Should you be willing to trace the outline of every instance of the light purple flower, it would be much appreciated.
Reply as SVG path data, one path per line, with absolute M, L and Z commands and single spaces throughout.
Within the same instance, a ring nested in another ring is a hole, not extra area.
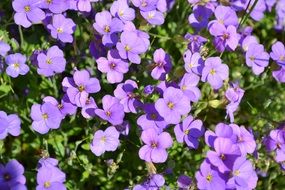
M 138 8 L 142 11 L 150 11 L 155 10 L 157 6 L 158 0 L 132 0 L 133 5 Z
M 275 80 L 279 81 L 277 82 L 285 83 L 285 68 L 284 67 L 280 67 L 279 70 L 276 70 L 272 72 L 272 74 L 275 79 Z
M 58 168 L 53 166 L 51 167 L 42 166 L 42 167 L 38 169 L 37 178 L 37 185 L 36 190 L 48 190 L 46 189 L 66 190 L 64 183 L 66 179 L 66 175 Z
M 130 21 L 134 20 L 135 16 L 135 10 L 129 7 L 128 1 L 126 0 L 118 0 L 113 2 L 111 7 L 110 10 L 111 14 L 115 17 L 117 17 L 124 22 L 129 21 Z
M 91 150 L 96 156 L 100 156 L 101 155 L 106 151 L 115 151 L 118 147 L 120 142 L 119 139 L 119 133 L 116 129 L 115 127 L 108 127 L 105 131 L 99 130 L 95 132 L 93 140 L 91 145 L 90 146 Z
M 95 110 L 95 114 L 100 117 L 100 118 L 109 122 L 113 125 L 118 125 L 123 123 L 123 120 L 125 115 L 124 111 L 124 107 L 120 102 L 120 100 L 116 98 L 109 95 L 105 95 L 102 100 L 103 109 L 97 109 Z
M 20 135 L 21 127 L 21 121 L 17 114 L 13 114 L 7 115 L 4 111 L 0 111 L 0 138 L 1 140 L 6 138 L 8 134 L 12 135 L 13 136 L 18 136 Z
M 190 50 L 188 50 L 184 53 L 183 58 L 185 64 L 184 67 L 187 72 L 190 73 L 194 73 L 198 75 L 200 75 L 202 74 L 202 70 L 204 65 L 204 62 L 202 58 L 201 57 L 200 53 L 196 52 L 192 54 Z
M 147 161 L 148 162 L 158 163 L 162 163 L 166 161 L 168 156 L 166 149 L 171 147 L 173 143 L 171 136 L 166 132 L 162 132 L 162 133 L 158 135 L 154 129 L 148 129 L 144 131 L 143 130 L 141 137 L 142 141 L 147 144 L 140 148 L 139 153 L 139 157 L 143 160 Z
M 278 64 L 281 66 L 285 66 L 285 48 L 283 43 L 279 41 L 277 41 L 277 42 L 273 44 L 271 48 L 272 48 L 272 52 L 270 53 L 270 57 Z
M 211 58 L 207 58 L 205 62 L 205 67 L 204 67 L 202 72 L 202 76 L 201 80 L 204 82 L 208 81 L 207 82 L 213 87 L 211 88 L 217 89 L 221 88 L 223 85 L 223 80 L 224 80 L 228 79 L 229 75 L 229 69 L 227 65 L 226 64 L 222 64 L 222 60 L 218 57 L 209 57 Z
M 248 36 L 244 38 L 242 42 L 242 48 L 246 53 L 248 50 L 250 45 L 253 44 L 258 44 L 258 41 L 256 37 L 254 36 Z
M 8 66 L 6 69 L 6 74 L 14 78 L 18 77 L 20 75 L 25 75 L 29 72 L 29 68 L 25 63 L 26 61 L 26 57 L 23 55 L 19 53 L 14 53 L 16 54 L 11 54 L 7 56 L 6 57 L 5 61 Z
M 192 116 L 190 114 L 188 117 L 184 119 L 182 123 L 175 126 L 174 130 L 177 141 L 181 143 L 185 142 L 189 148 L 197 149 L 199 144 L 198 138 L 202 136 L 203 136 L 204 132 L 203 124 L 201 120 L 194 120 Z
M 52 47 L 48 49 L 47 53 L 40 53 L 37 57 L 38 66 L 39 68 L 37 70 L 38 74 L 40 74 L 48 77 L 51 76 L 52 76 L 57 73 L 61 73 L 65 70 L 66 62 L 65 58 L 64 57 L 63 51 L 56 46 L 52 46 Z
M 20 0 L 14 0 L 12 3 L 13 8 L 16 12 L 14 16 L 15 23 L 18 25 L 20 25 L 26 28 L 30 27 L 32 24 L 33 23 L 38 23 L 42 21 L 45 17 L 45 12 L 39 8 L 40 2 L 39 0 L 24 0 L 26 1 Z
M 6 165 L 0 164 L 0 189 L 3 190 L 26 190 L 25 183 L 26 183 L 26 179 L 24 175 L 24 168 L 17 160 L 13 159 L 14 160 L 10 160 Z
M 95 110 L 98 108 L 96 103 L 94 99 L 95 98 L 89 97 L 91 98 L 88 98 L 85 104 L 82 108 L 81 113 L 83 117 L 89 119 L 95 116 Z
M 96 61 L 98 65 L 98 71 L 99 69 L 102 73 L 106 73 L 108 82 L 112 84 L 122 82 L 123 78 L 125 73 L 127 73 L 129 69 L 129 65 L 128 62 L 122 59 L 121 58 L 116 50 L 109 50 L 108 53 L 107 58 L 103 57 L 101 57 L 98 59 Z
M 95 22 L 93 25 L 94 29 L 99 33 L 102 35 L 103 35 L 102 42 L 105 46 L 111 46 L 116 44 L 118 40 L 117 32 L 118 33 L 122 31 L 124 26 L 122 21 L 120 19 L 116 18 L 112 18 L 112 15 L 107 11 L 103 11 L 98 13 L 95 16 Z
M 59 40 L 64 43 L 71 43 L 73 42 L 73 38 L 72 34 L 74 33 L 76 25 L 75 24 L 72 19 L 68 18 L 61 14 L 57 14 L 53 16 L 52 20 L 52 24 L 48 24 L 47 27 L 50 30 L 51 34 L 52 37 Z
M 216 22 L 220 23 L 221 24 L 227 26 L 231 25 L 236 26 L 238 25 L 238 18 L 236 13 L 232 8 L 227 6 L 226 6 L 221 5 L 217 6 L 214 13 L 217 20 L 211 21 L 210 25 Z
M 264 46 L 260 44 L 251 44 L 249 47 L 247 52 L 246 53 L 246 62 L 247 66 L 251 67 L 253 71 L 254 74 L 257 75 L 261 74 L 268 65 L 269 63 L 269 54 L 264 50 Z
M 158 112 L 164 119 L 167 123 L 172 124 L 177 124 L 180 122 L 181 116 L 188 113 L 191 109 L 190 101 L 189 100 L 183 93 L 180 89 L 177 89 L 173 87 L 169 87 L 164 91 L 163 96 L 163 98 L 158 99 L 155 104 L 155 107 Z
M 153 25 L 162 25 L 164 22 L 164 16 L 162 12 L 155 10 L 151 10 L 153 11 L 146 11 L 148 12 L 142 11 L 140 11 L 141 14 L 144 19 L 149 23 Z
M 45 134 L 51 129 L 58 129 L 63 118 L 61 113 L 57 107 L 51 103 L 49 102 L 47 102 L 42 105 L 36 104 L 33 105 L 31 109 L 31 117 L 33 121 L 32 126 L 32 128 L 36 131 L 41 134 Z
M 192 53 L 196 52 L 200 52 L 200 50 L 204 43 L 206 43 L 208 40 L 207 39 L 203 37 L 198 35 L 193 35 L 188 33 L 183 37 L 189 42 L 188 44 L 188 48 Z
M 170 71 L 172 67 L 171 59 L 170 58 L 169 54 L 168 54 L 161 48 L 156 50 L 155 51 L 153 57 L 154 62 L 153 65 L 154 68 L 152 70 L 151 75 L 154 79 L 161 80 L 165 80 L 166 76 Z
M 11 48 L 10 45 L 5 42 L 0 40 L 0 55 L 4 57 L 5 57 L 8 51 L 10 51 Z
M 199 82 L 200 78 L 200 77 L 192 73 L 185 73 L 179 84 L 181 90 L 183 91 L 184 95 L 188 97 L 190 101 L 195 102 L 196 102 L 200 99 L 201 95 L 200 89 L 197 86 Z
M 70 6 L 70 0 L 42 0 L 40 6 L 42 8 L 47 9 L 53 13 L 56 14 L 62 13 L 68 10 Z
M 100 0 L 77 0 L 77 7 L 79 11 L 86 12 L 90 12 L 92 9 L 92 4 L 90 3 L 94 2 L 98 2 Z
M 95 93 L 100 91 L 101 87 L 98 79 L 94 77 L 95 78 L 90 78 L 90 73 L 86 70 L 82 70 L 80 71 L 75 71 L 73 78 L 65 77 L 62 83 L 63 86 L 71 103 L 75 104 L 79 107 L 83 107 L 85 104 L 90 93 Z

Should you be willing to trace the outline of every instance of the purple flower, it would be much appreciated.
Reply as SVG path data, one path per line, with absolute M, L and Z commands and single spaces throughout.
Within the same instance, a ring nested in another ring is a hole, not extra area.
M 139 153 L 139 157 L 143 160 L 147 161 L 148 162 L 158 163 L 162 163 L 166 161 L 168 156 L 166 149 L 171 147 L 173 143 L 172 139 L 169 133 L 165 132 L 162 132 L 162 133 L 158 135 L 154 129 L 148 129 L 144 131 L 143 130 L 141 137 L 142 141 L 147 144 L 140 148 Z
M 21 121 L 17 114 L 13 114 L 7 115 L 4 111 L 0 111 L 0 138 L 1 140 L 6 138 L 8 134 L 11 134 L 13 136 L 18 136 L 20 135 L 21 127 Z
M 134 6 L 139 8 L 142 11 L 150 11 L 155 10 L 157 6 L 158 0 L 132 0 L 132 2 Z
M 138 55 L 143 53 L 147 50 L 146 49 L 145 43 L 142 38 L 140 38 L 136 32 L 130 31 L 123 31 L 120 37 L 120 42 L 117 43 L 116 47 L 120 55 L 123 59 L 129 59 L 129 61 L 136 64 L 140 64 L 141 60 L 140 56 Z
M 58 168 L 53 166 L 47 166 L 49 167 L 43 166 L 42 167 L 38 169 L 37 178 L 37 185 L 36 190 L 46 190 L 51 189 L 62 190 L 66 190 L 64 183 L 66 179 L 66 175 Z
M 91 3 L 94 2 L 98 2 L 98 0 L 77 0 L 77 7 L 79 11 L 86 12 L 90 12 L 92 10 L 92 6 Z
M 103 108 L 104 109 L 97 109 L 95 110 L 95 114 L 104 120 L 108 121 L 109 122 L 113 125 L 118 125 L 123 123 L 123 120 L 125 115 L 124 110 L 124 106 L 120 103 L 119 99 L 116 98 L 109 95 L 105 95 L 102 100 Z
M 285 66 L 285 48 L 283 44 L 279 41 L 278 41 L 272 45 L 272 52 L 270 53 L 270 57 L 275 61 L 281 66 Z
M 118 1 L 114 1 L 110 9 L 111 14 L 115 17 L 117 17 L 124 22 L 129 21 L 131 21 L 135 19 L 135 10 L 129 7 L 128 1 L 126 0 L 116 0 Z
M 195 177 L 197 181 L 197 185 L 199 189 L 214 190 L 221 189 L 226 189 L 225 186 L 226 188 L 225 182 L 221 175 L 217 170 L 212 167 L 208 160 L 204 160 L 200 167 L 200 170 L 196 172 Z
M 153 11 L 148 11 L 146 12 L 142 11 L 140 12 L 143 18 L 149 23 L 153 25 L 162 25 L 164 22 L 164 16 L 162 12 L 155 10 L 151 10 Z
M 224 80 L 228 79 L 229 73 L 229 69 L 227 65 L 226 64 L 222 64 L 222 60 L 218 57 L 209 57 L 211 58 L 207 58 L 205 62 L 205 67 L 204 67 L 202 72 L 202 76 L 201 80 L 204 82 L 208 81 L 207 82 L 213 87 L 211 88 L 217 89 L 221 88 L 223 85 L 223 80 Z
M 3 190 L 26 190 L 26 187 L 24 186 L 26 182 L 26 179 L 24 175 L 24 168 L 17 160 L 13 159 L 14 160 L 10 160 L 6 165 L 0 164 L 0 189 Z
M 266 5 L 264 0 L 258 0 L 255 6 L 251 12 L 250 15 L 255 21 L 259 21 L 264 17 L 264 13 L 266 9 Z M 249 2 L 250 1 L 250 7 L 253 6 L 254 2 L 255 1 L 253 1 L 247 0 L 245 4 L 245 9 L 246 7 Z M 249 11 L 249 9 L 246 10 Z
M 285 68 L 284 67 L 280 67 L 279 70 L 276 70 L 272 72 L 272 74 L 276 81 L 277 80 L 279 82 L 284 83 L 285 81 Z
M 18 77 L 20 75 L 26 75 L 29 71 L 29 67 L 25 64 L 26 60 L 26 57 L 23 55 L 19 53 L 14 53 L 16 54 L 11 54 L 7 56 L 6 57 L 5 61 L 8 66 L 6 69 L 6 74 L 14 78 Z
M 75 71 L 73 78 L 64 77 L 62 84 L 64 88 L 71 103 L 75 104 L 79 107 L 83 107 L 85 104 L 90 93 L 94 93 L 99 92 L 101 88 L 100 85 L 99 80 L 96 78 L 90 78 L 90 73 L 86 70 L 83 70 L 79 71 Z
M 215 151 L 208 151 L 207 153 L 207 157 L 212 165 L 216 166 L 222 174 L 223 173 L 231 170 L 232 165 L 236 159 L 236 158 L 240 156 L 240 153 L 239 148 L 237 145 L 233 144 L 231 140 L 226 138 L 217 138 L 214 142 L 214 147 Z
M 4 57 L 5 57 L 8 51 L 10 51 L 11 48 L 9 44 L 5 43 L 5 42 L 0 40 L 0 55 Z
M 82 108 L 81 113 L 83 117 L 89 119 L 95 116 L 95 111 L 98 107 L 94 99 L 95 98 L 89 97 L 91 98 L 88 98 L 85 104 Z
M 53 158 L 47 157 L 43 157 L 39 160 L 38 164 L 38 168 L 45 167 L 57 167 L 58 163 L 58 160 Z
M 61 14 L 57 14 L 53 16 L 52 20 L 52 24 L 48 24 L 47 27 L 50 30 L 51 34 L 52 37 L 59 40 L 64 43 L 72 43 L 73 41 L 73 37 L 72 35 L 75 30 L 76 25 L 75 24 L 72 19 L 68 18 L 65 18 L 65 16 Z
M 219 23 L 213 23 L 209 29 L 211 35 L 215 36 L 214 43 L 214 44 L 216 48 L 219 52 L 223 52 L 225 49 L 226 48 L 232 51 L 234 51 L 238 45 L 239 40 L 239 36 L 236 31 L 236 27 L 232 25 L 227 26 L 227 27 Z
M 70 102 L 69 98 L 65 95 L 62 99 L 60 103 L 58 103 L 58 102 L 54 97 L 48 96 L 43 99 L 43 102 L 48 102 L 52 104 L 58 108 L 61 113 L 63 118 L 67 115 L 74 115 L 76 112 L 77 107 Z
M 280 128 L 282 129 L 277 129 L 273 130 L 270 132 L 270 136 L 265 138 L 263 142 L 265 144 L 267 151 L 272 152 L 270 151 L 275 151 L 276 153 L 275 159 L 277 162 L 281 162 L 285 161 L 285 136 L 284 129 Z
M 124 112 L 129 113 L 129 112 L 136 113 L 137 113 L 136 108 L 137 108 L 142 105 L 141 104 L 140 100 L 138 99 L 136 95 L 133 91 L 137 89 L 138 89 L 137 83 L 135 81 L 131 80 L 126 80 L 125 83 L 118 84 L 115 90 L 114 91 L 114 96 L 120 100 L 120 102 L 124 107 Z
M 162 130 L 165 129 L 167 127 L 167 123 L 164 120 L 159 114 L 155 108 L 154 104 L 144 104 L 144 108 L 145 114 L 140 116 L 137 120 L 137 124 L 143 129 L 141 130 L 146 130 L 150 128 L 151 128 L 155 129 L 158 134 L 164 131 Z
M 70 0 L 42 0 L 40 6 L 41 8 L 48 9 L 53 13 L 56 14 L 62 13 L 69 9 L 70 5 Z
M 203 44 L 208 41 L 207 39 L 203 37 L 198 35 L 194 35 L 187 33 L 184 38 L 189 42 L 188 44 L 188 48 L 192 53 L 197 52 L 199 52 Z
M 169 87 L 164 91 L 163 96 L 163 98 L 158 99 L 155 104 L 155 107 L 158 112 L 164 119 L 167 123 L 172 124 L 178 124 L 180 121 L 181 116 L 188 113 L 191 109 L 190 101 L 189 100 L 183 93 L 180 89 L 177 89 L 173 87 Z
M 196 75 L 192 73 L 185 73 L 179 84 L 181 90 L 183 91 L 184 95 L 188 97 L 190 101 L 195 102 L 197 102 L 201 96 L 201 93 L 198 87 L 197 86 L 199 82 L 200 78 Z
M 258 41 L 256 37 L 254 36 L 248 36 L 244 38 L 242 42 L 242 47 L 245 52 L 247 52 L 249 48 L 250 45 L 253 44 L 258 44 Z
M 101 57 L 98 59 L 96 61 L 98 65 L 98 71 L 99 69 L 102 73 L 106 73 L 107 75 L 107 79 L 109 83 L 117 83 L 122 82 L 124 74 L 125 73 L 127 73 L 129 69 L 129 65 L 128 62 L 120 58 L 120 57 L 117 51 L 115 50 L 109 50 L 108 53 L 107 58 L 103 57 Z
M 95 132 L 93 140 L 91 145 L 90 146 L 91 150 L 96 156 L 100 156 L 101 155 L 106 151 L 115 151 L 118 147 L 120 142 L 119 139 L 119 133 L 116 129 L 115 127 L 108 127 L 105 131 L 99 130 Z
M 252 68 L 254 74 L 257 75 L 261 74 L 268 65 L 269 63 L 269 54 L 266 52 L 265 51 L 263 45 L 259 44 L 251 44 L 249 47 L 248 51 L 246 53 L 246 64 L 250 67 Z
M 213 13 L 212 10 L 208 9 L 207 7 L 198 5 L 199 6 L 195 6 L 192 15 L 191 13 L 188 19 L 189 22 L 192 27 L 195 28 L 196 31 L 199 31 L 204 28 L 207 27 L 208 21 L 210 17 L 211 17 Z
M 202 70 L 204 65 L 204 62 L 202 58 L 201 57 L 200 53 L 196 52 L 192 54 L 190 50 L 188 50 L 184 53 L 183 57 L 185 65 L 184 66 L 185 70 L 189 73 L 194 73 L 198 75 L 200 75 L 202 74 Z
M 63 118 L 61 113 L 57 107 L 51 103 L 49 102 L 47 102 L 42 105 L 36 104 L 33 105 L 31 109 L 31 117 L 33 120 L 32 127 L 33 129 L 41 134 L 45 134 L 51 129 L 58 129 Z
M 135 190 L 156 190 L 161 188 L 159 187 L 163 187 L 165 183 L 165 180 L 163 176 L 159 174 L 153 174 L 151 175 L 150 175 L 146 181 L 141 184 L 137 185 L 132 189 Z
M 180 175 L 177 180 L 178 187 L 182 189 L 190 189 L 190 187 L 192 183 L 192 179 L 189 177 L 185 175 Z
M 154 68 L 152 70 L 151 75 L 154 79 L 161 80 L 165 80 L 166 76 L 170 71 L 172 67 L 172 65 L 170 57 L 168 54 L 166 54 L 164 50 L 160 48 L 155 51 L 153 57 L 154 62 L 153 65 Z
M 97 13 L 95 17 L 95 22 L 93 25 L 94 29 L 99 33 L 102 35 L 103 35 L 102 42 L 105 46 L 111 46 L 116 44 L 118 40 L 117 33 L 121 32 L 123 29 L 123 23 L 120 19 L 116 18 L 112 18 L 112 15 L 107 11 L 103 11 L 98 13 Z
M 42 21 L 45 17 L 45 12 L 39 8 L 40 1 L 38 0 L 24 0 L 26 1 L 18 0 L 14 0 L 12 3 L 13 8 L 16 12 L 14 16 L 15 23 L 18 25 L 20 25 L 26 28 L 30 27 L 32 24 L 33 23 L 38 23 Z
M 128 121 L 124 121 L 122 124 L 118 125 L 115 126 L 116 130 L 121 134 L 125 136 L 127 136 L 129 134 L 130 128 L 131 127 L 129 122 Z
M 201 120 L 194 120 L 192 116 L 190 115 L 186 118 L 185 118 L 181 124 L 177 124 L 174 129 L 175 134 L 177 141 L 181 143 L 185 142 L 189 148 L 197 149 L 199 144 L 198 138 L 202 136 L 203 136 L 204 132 L 203 124 Z
M 257 181 L 257 176 L 255 171 L 254 170 L 250 161 L 246 160 L 246 157 L 242 156 L 238 158 L 234 161 L 232 172 L 232 177 L 228 180 L 227 184 L 229 188 L 230 187 L 236 189 L 254 189 L 256 185 Z M 256 178 L 255 182 L 252 180 L 248 180 L 252 178 Z
M 236 13 L 231 7 L 219 5 L 220 6 L 217 6 L 214 13 L 217 20 L 211 21 L 210 26 L 213 23 L 217 22 L 223 25 L 227 26 L 231 25 L 236 26 L 238 25 L 238 18 Z
M 56 73 L 61 73 L 65 70 L 66 62 L 65 58 L 64 57 L 63 51 L 56 46 L 51 46 L 53 47 L 49 48 L 46 54 L 45 53 L 41 53 L 37 56 L 38 66 L 39 67 L 37 70 L 38 74 L 40 74 L 49 77 L 49 76 L 53 76 Z

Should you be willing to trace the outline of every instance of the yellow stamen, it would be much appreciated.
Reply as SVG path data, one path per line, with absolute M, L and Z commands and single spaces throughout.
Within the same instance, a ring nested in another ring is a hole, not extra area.
M 25 12 L 29 12 L 31 9 L 32 8 L 28 5 L 27 4 L 24 8 Z
M 174 107 L 174 103 L 172 102 L 168 102 L 167 104 L 168 108 L 173 109 Z
M 216 71 L 215 69 L 211 69 L 210 72 L 211 75 L 213 75 L 217 72 Z
M 46 188 L 49 188 L 51 185 L 52 184 L 48 181 L 47 180 L 44 184 L 45 189 Z

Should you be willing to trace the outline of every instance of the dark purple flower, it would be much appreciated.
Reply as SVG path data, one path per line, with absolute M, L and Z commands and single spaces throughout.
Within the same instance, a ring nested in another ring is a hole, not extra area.
M 110 10 L 111 14 L 115 17 L 117 17 L 124 22 L 129 21 L 131 21 L 135 19 L 135 10 L 129 7 L 128 1 L 126 0 L 118 0 L 113 2 L 111 7 Z
M 201 96 L 201 94 L 200 90 L 197 86 L 199 82 L 200 78 L 200 77 L 192 73 L 185 73 L 179 84 L 181 90 L 183 91 L 184 95 L 188 97 L 190 101 L 195 102 L 197 102 Z
M 51 103 L 49 102 L 47 102 L 42 105 L 36 104 L 33 105 L 31 109 L 31 117 L 33 121 L 32 126 L 33 129 L 41 134 L 45 134 L 51 129 L 58 129 L 63 118 L 61 113 L 57 107 Z
M 48 24 L 47 27 L 50 30 L 51 34 L 52 37 L 59 40 L 64 43 L 71 43 L 73 42 L 73 38 L 72 34 L 74 33 L 76 25 L 75 24 L 72 19 L 68 18 L 61 14 L 57 14 L 55 15 L 54 15 L 52 20 L 52 24 Z
M 105 131 L 99 130 L 95 132 L 93 140 L 91 145 L 90 146 L 91 150 L 96 156 L 100 156 L 101 155 L 106 151 L 115 151 L 118 147 L 120 142 L 119 139 L 119 133 L 116 129 L 115 127 L 108 127 Z
M 204 43 L 206 43 L 208 40 L 207 39 L 203 37 L 198 35 L 194 35 L 187 33 L 184 38 L 189 42 L 188 44 L 188 48 L 192 53 L 197 52 L 199 52 Z
M 115 126 L 115 127 L 119 133 L 125 136 L 127 136 L 129 134 L 130 128 L 131 127 L 129 122 L 128 121 L 124 121 L 122 124 L 118 125 Z
M 199 6 L 195 6 L 192 15 L 191 13 L 188 19 L 189 22 L 192 27 L 195 28 L 196 31 L 200 31 L 202 29 L 207 27 L 208 21 L 210 17 L 211 17 L 213 13 L 212 10 L 208 9 L 207 7 L 198 5 Z
M 21 121 L 17 114 L 13 114 L 7 115 L 4 111 L 0 111 L 0 138 L 1 140 L 6 138 L 8 134 L 12 135 L 13 136 L 18 136 L 20 135 L 21 127 Z
M 5 61 L 8 66 L 6 69 L 6 74 L 14 78 L 18 77 L 20 75 L 26 75 L 29 71 L 30 70 L 28 66 L 25 64 L 26 60 L 26 57 L 23 55 L 19 53 L 14 53 L 16 54 L 11 54 L 7 56 L 6 57 Z
M 200 167 L 200 170 L 196 172 L 195 177 L 197 181 L 197 185 L 199 189 L 211 190 L 226 189 L 225 181 L 222 177 L 218 170 L 214 169 L 211 165 L 208 160 L 204 160 Z
M 185 175 L 180 175 L 177 180 L 178 187 L 182 189 L 190 189 L 190 187 L 192 183 L 192 179 L 189 177 Z
M 138 86 L 136 82 L 132 80 L 126 80 L 125 83 L 121 83 L 117 85 L 116 89 L 114 91 L 114 96 L 119 99 L 121 104 L 124 106 L 124 112 L 129 113 L 129 112 L 136 113 L 137 113 L 136 109 L 140 106 L 141 106 L 141 103 L 137 96 L 134 92 L 137 88 L 138 90 Z
M 26 179 L 24 175 L 24 168 L 17 160 L 13 159 L 14 160 L 10 160 L 6 165 L 0 164 L 0 189 L 3 190 L 26 190 L 26 187 L 24 186 L 26 182 Z
M 113 97 L 109 95 L 105 95 L 102 100 L 103 109 L 97 109 L 95 110 L 95 114 L 104 120 L 108 121 L 109 122 L 113 125 L 118 125 L 123 123 L 123 120 L 125 115 L 124 111 L 124 107 L 120 102 L 120 100 L 115 97 Z
M 261 74 L 268 65 L 269 63 L 269 54 L 264 50 L 264 46 L 260 44 L 251 44 L 249 47 L 247 52 L 246 53 L 246 62 L 247 66 L 251 67 L 253 71 L 254 74 L 257 75 Z
M 81 112 L 82 116 L 85 118 L 89 119 L 95 116 L 95 111 L 98 107 L 94 99 L 95 98 L 89 97 L 86 101 L 85 105 L 83 105 Z
M 37 71 L 39 75 L 40 74 L 48 77 L 53 75 L 57 73 L 61 73 L 65 70 L 66 62 L 65 58 L 64 57 L 63 51 L 56 46 L 53 46 L 47 50 L 47 53 L 40 53 L 37 57 L 38 67 Z
M 50 190 L 48 189 L 57 190 L 66 190 L 64 183 L 66 179 L 66 175 L 58 168 L 53 166 L 42 166 L 42 167 L 38 169 L 37 178 L 37 185 L 36 190 Z
M 159 114 L 155 108 L 154 104 L 144 104 L 144 108 L 145 114 L 140 116 L 137 120 L 137 124 L 143 129 L 141 130 L 146 130 L 150 128 L 156 129 L 155 130 L 158 134 L 162 132 L 167 127 L 167 123 L 164 120 Z
M 117 51 L 115 50 L 109 50 L 108 53 L 107 58 L 103 57 L 101 57 L 98 59 L 96 61 L 98 65 L 98 71 L 99 69 L 102 73 L 106 73 L 107 75 L 107 79 L 109 83 L 117 83 L 122 82 L 124 74 L 128 72 L 129 68 L 129 66 L 128 62 L 120 58 L 120 57 Z
M 285 66 L 285 48 L 283 44 L 279 41 L 278 41 L 272 45 L 272 52 L 270 53 L 270 57 L 278 64 L 281 66 Z
M 112 18 L 112 15 L 107 11 L 103 11 L 98 13 L 97 13 L 95 17 L 95 22 L 93 25 L 94 29 L 103 36 L 102 41 L 103 44 L 107 46 L 111 46 L 116 44 L 118 40 L 117 33 L 121 32 L 122 31 L 124 26 L 122 21 L 120 19 L 116 18 Z
M 154 68 L 152 70 L 151 75 L 154 79 L 161 80 L 165 80 L 166 76 L 170 71 L 172 67 L 172 65 L 170 57 L 164 50 L 160 48 L 155 51 L 153 57 L 154 62 L 153 65 Z
M 16 12 L 14 16 L 15 23 L 22 26 L 26 28 L 30 27 L 32 24 L 33 23 L 38 23 L 42 21 L 45 17 L 45 12 L 39 8 L 40 3 L 42 3 L 38 0 L 24 0 L 26 1 L 18 0 L 13 0 L 12 4 L 13 8 Z
M 73 78 L 65 77 L 63 80 L 62 84 L 64 88 L 71 103 L 75 104 L 79 107 L 83 107 L 85 104 L 90 93 L 95 93 L 100 91 L 101 87 L 98 79 L 94 77 L 95 78 L 90 78 L 90 73 L 86 70 L 83 70 L 79 71 L 75 71 Z
M 190 114 L 188 117 L 184 119 L 182 123 L 175 126 L 174 130 L 177 141 L 181 143 L 185 142 L 189 148 L 197 149 L 199 144 L 198 138 L 202 136 L 203 136 L 204 132 L 203 124 L 201 120 L 194 120 L 192 116 Z
M 213 87 L 211 88 L 217 89 L 221 88 L 223 85 L 223 80 L 224 80 L 228 79 L 229 73 L 229 69 L 227 65 L 226 64 L 222 64 L 222 60 L 218 57 L 209 57 L 211 58 L 207 58 L 205 62 L 205 67 L 204 67 L 202 72 L 202 76 L 201 80 L 204 82 L 208 81 L 207 82 Z
M 214 142 L 214 147 L 215 151 L 208 151 L 207 153 L 207 157 L 212 165 L 216 166 L 221 173 L 224 173 L 228 171 L 232 168 L 232 166 L 237 157 L 239 157 L 241 154 L 238 146 L 234 144 L 233 144 L 231 140 L 226 138 L 216 138 Z
M 180 122 L 181 116 L 188 113 L 191 109 L 190 101 L 189 100 L 183 93 L 180 89 L 177 89 L 173 87 L 169 87 L 164 91 L 163 96 L 163 98 L 158 99 L 155 104 L 155 107 L 158 112 L 164 119 L 167 123 L 172 124 L 177 124 Z
M 173 143 L 172 139 L 169 133 L 165 132 L 162 132 L 162 133 L 158 135 L 154 129 L 148 129 L 144 131 L 143 130 L 141 137 L 142 141 L 147 144 L 140 148 L 139 153 L 139 157 L 143 160 L 147 161 L 148 162 L 158 163 L 162 163 L 166 161 L 168 156 L 166 149 L 171 147 Z

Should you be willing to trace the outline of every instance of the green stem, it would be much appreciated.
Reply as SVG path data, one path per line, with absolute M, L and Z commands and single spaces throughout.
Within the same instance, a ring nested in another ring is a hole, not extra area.
M 18 27 L 20 36 L 21 44 L 21 49 L 25 48 L 24 47 L 25 42 L 24 39 L 23 33 L 20 25 Z

